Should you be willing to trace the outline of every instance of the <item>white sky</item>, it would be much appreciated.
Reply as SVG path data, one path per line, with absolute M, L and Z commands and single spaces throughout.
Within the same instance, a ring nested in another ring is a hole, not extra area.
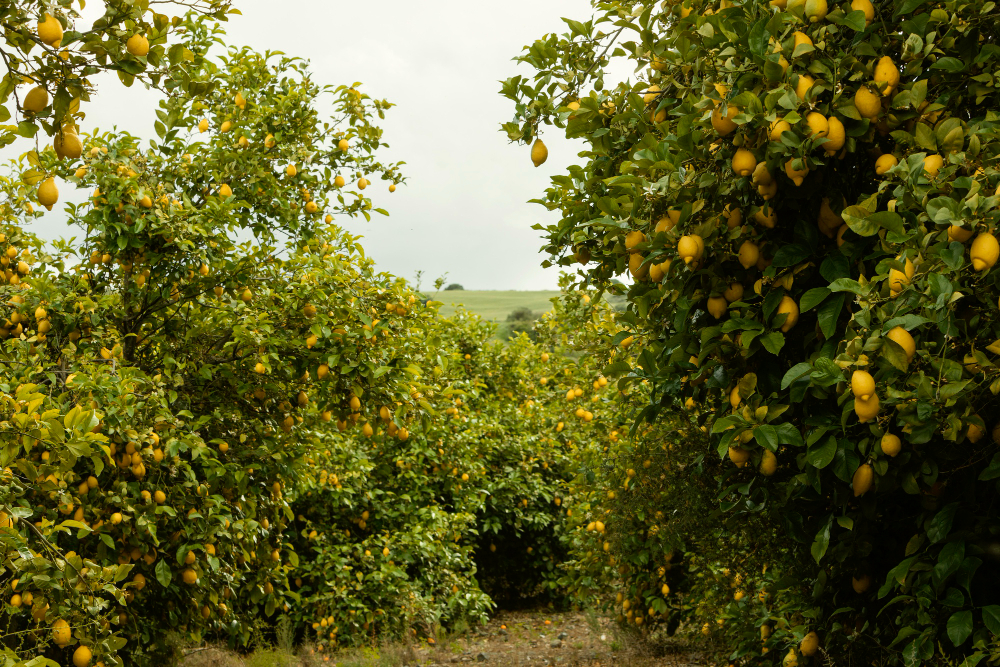
M 528 147 L 509 144 L 499 125 L 512 117 L 513 105 L 499 94 L 499 81 L 518 73 L 531 74 L 511 61 L 523 47 L 548 32 L 566 32 L 562 16 L 584 21 L 592 15 L 588 0 L 508 0 L 498 4 L 451 0 L 379 0 L 375 2 L 332 2 L 328 0 L 236 0 L 243 16 L 232 16 L 227 29 L 231 45 L 249 45 L 257 51 L 276 50 L 308 59 L 318 84 L 349 84 L 360 80 L 367 94 L 397 103 L 381 124 L 390 147 L 382 156 L 387 161 L 404 160 L 408 183 L 390 195 L 380 180 L 367 190 L 376 205 L 389 211 L 391 217 L 375 216 L 371 222 L 343 218 L 338 221 L 353 233 L 365 235 L 364 247 L 380 269 L 411 279 L 417 270 L 424 270 L 424 290 L 441 274 L 469 289 L 557 289 L 558 268 L 542 269 L 541 238 L 531 225 L 556 222 L 558 215 L 526 201 L 542 194 L 551 176 L 577 160 L 578 146 L 567 141 L 553 128 L 543 135 L 551 155 L 541 168 L 531 166 Z M 84 131 L 115 126 L 141 136 L 151 136 L 157 96 L 136 86 L 128 89 L 105 77 L 93 102 L 85 106 Z M 45 238 L 71 235 L 57 206 L 33 230 Z M 32 148 L 21 140 L 0 154 L 5 158 Z M 61 184 L 62 200 L 81 199 L 70 195 L 67 184 Z

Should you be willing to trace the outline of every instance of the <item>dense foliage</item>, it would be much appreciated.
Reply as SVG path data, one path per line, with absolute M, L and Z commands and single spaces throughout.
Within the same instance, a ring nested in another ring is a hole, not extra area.
M 579 282 L 627 294 L 628 308 L 609 343 L 638 346 L 637 364 L 610 364 L 607 373 L 648 383 L 644 404 L 634 414 L 633 434 L 668 424 L 682 404 L 712 436 L 675 442 L 680 463 L 703 461 L 698 473 L 719 498 L 717 535 L 731 540 L 727 582 L 737 575 L 738 595 L 715 608 L 737 620 L 723 625 L 719 647 L 731 659 L 798 662 L 812 656 L 873 660 L 878 664 L 976 664 L 1000 648 L 1000 523 L 997 516 L 1000 431 L 994 429 L 998 374 L 998 223 L 997 28 L 993 3 L 855 0 L 835 4 L 820 0 L 596 2 L 592 21 L 567 21 L 570 32 L 537 40 L 519 59 L 538 71 L 506 81 L 502 92 L 516 104 L 516 119 L 504 126 L 512 140 L 535 141 L 532 158 L 537 165 L 548 153 L 537 139 L 549 126 L 586 142 L 584 163 L 555 178 L 541 202 L 561 216 L 545 230 L 551 262 L 580 265 Z M 769 546 L 764 562 L 740 572 L 742 554 L 754 551 Z M 635 81 L 613 81 L 615 58 L 635 67 Z M 667 491 L 670 508 L 686 499 L 665 480 L 655 492 Z M 738 524 L 762 526 L 752 534 L 734 529 Z M 638 545 L 622 544 L 624 558 L 637 553 Z M 631 285 L 616 279 L 628 271 Z

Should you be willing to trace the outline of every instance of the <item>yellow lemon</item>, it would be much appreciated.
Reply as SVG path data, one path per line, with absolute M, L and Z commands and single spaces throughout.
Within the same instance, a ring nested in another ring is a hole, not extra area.
M 746 270 L 757 264 L 760 255 L 758 246 L 749 240 L 744 242 L 739 249 L 739 262 Z
M 725 314 L 728 308 L 728 302 L 724 297 L 720 296 L 710 297 L 707 302 L 707 311 L 716 319 L 721 319 Z
M 66 620 L 58 619 L 52 624 L 52 636 L 53 640 L 58 646 L 63 647 L 67 645 L 71 641 L 72 635 L 71 629 Z
M 891 457 L 898 455 L 901 450 L 901 441 L 899 437 L 893 434 L 887 433 L 881 439 L 880 445 L 883 453 Z
M 881 100 L 879 95 L 873 92 L 866 86 L 861 86 L 854 95 L 854 104 L 859 113 L 863 118 L 872 119 L 876 119 L 881 111 Z
M 863 400 L 868 400 L 875 392 L 875 381 L 871 374 L 863 370 L 856 370 L 852 375 L 851 384 L 852 392 L 854 396 Z
M 547 160 L 548 154 L 548 150 L 542 139 L 536 139 L 531 149 L 531 159 L 535 167 L 539 167 Z
M 828 141 L 822 145 L 824 151 L 831 156 L 838 151 L 843 148 L 846 142 L 846 130 L 841 121 L 837 118 L 832 116 L 828 120 L 828 131 L 826 137 Z
M 142 57 L 147 55 L 149 51 L 149 42 L 143 35 L 135 34 L 128 39 L 126 43 L 126 47 L 129 53 L 137 57 Z
M 809 632 L 802 640 L 800 643 L 799 649 L 803 656 L 809 657 L 815 654 L 819 647 L 819 638 L 815 632 Z
M 853 475 L 852 482 L 852 486 L 855 498 L 862 495 L 868 491 L 872 485 L 874 477 L 874 472 L 871 466 L 867 464 L 862 464 Z M 817 640 L 817 649 L 818 647 L 818 638 Z M 814 647 L 813 652 L 816 652 Z
M 803 74 L 799 75 L 795 90 L 797 95 L 800 100 L 805 100 L 808 92 L 812 87 L 816 81 L 811 76 Z
M 58 47 L 63 37 L 63 29 L 59 20 L 46 12 L 41 20 L 37 23 L 37 33 L 40 41 L 52 47 Z
M 883 95 L 889 95 L 893 94 L 900 80 L 900 72 L 893 60 L 888 56 L 883 56 L 876 65 L 874 79 Z M 867 3 L 871 8 L 871 2 Z M 867 2 L 867 0 L 862 1 Z
M 731 133 L 737 128 L 737 124 L 731 120 L 739 113 L 735 106 L 730 105 L 726 105 L 725 109 L 720 105 L 713 110 L 711 117 L 711 123 L 713 127 L 720 136 L 725 136 Z
M 699 236 L 695 235 L 685 235 L 680 238 L 678 244 L 678 255 L 685 263 L 689 264 L 693 261 L 697 261 L 701 258 L 704 248 L 703 242 Z
M 932 179 L 936 177 L 944 164 L 942 155 L 932 154 L 925 157 L 923 163 L 924 172 Z
M 907 362 L 910 362 L 915 354 L 915 341 L 910 333 L 900 326 L 896 326 L 885 335 L 891 340 L 902 347 L 907 357 Z
M 57 203 L 59 193 L 53 177 L 49 177 L 40 184 L 38 190 L 38 200 L 40 204 L 51 210 L 53 205 Z
M 949 241 L 956 241 L 960 243 L 964 243 L 970 239 L 974 233 L 974 230 L 955 225 L 950 225 L 947 230 L 947 234 Z
M 809 169 L 804 160 L 800 160 L 804 163 L 801 169 L 796 169 L 794 166 L 795 158 L 789 158 L 785 163 L 784 167 L 786 174 L 793 182 L 797 186 L 801 186 L 805 177 L 809 174 Z
M 914 275 L 915 271 L 914 267 L 910 259 L 906 258 L 904 262 L 904 271 L 900 271 L 896 269 L 890 269 L 889 274 L 889 285 L 891 294 L 894 296 L 900 292 L 909 285 Z
M 749 451 L 738 447 L 730 447 L 728 450 L 728 455 L 730 459 L 737 467 L 741 467 L 745 466 L 751 455 Z
M 779 305 L 777 311 L 777 315 L 786 315 L 785 321 L 781 328 L 781 332 L 787 332 L 796 325 L 799 317 L 799 308 L 797 303 L 789 295 L 784 295 Z
M 750 176 L 754 171 L 757 166 L 757 161 L 753 153 L 743 148 L 739 148 L 734 154 L 732 160 L 732 166 L 733 170 L 738 176 L 745 177 Z
M 90 667 L 92 658 L 92 652 L 88 647 L 80 645 L 75 651 L 72 658 L 74 667 Z
M 810 37 L 805 33 L 801 31 L 796 31 L 793 35 L 793 56 L 794 54 L 794 50 L 801 45 L 808 45 L 812 47 L 813 43 Z M 805 96 L 800 95 L 800 99 Z
M 635 253 L 639 251 L 634 249 L 646 240 L 645 234 L 642 231 L 634 230 L 625 235 L 625 248 L 631 253 Z
M 823 138 L 827 136 L 829 127 L 827 118 L 818 112 L 812 112 L 807 115 L 806 120 L 808 126 L 810 130 L 810 137 Z
M 871 577 L 867 573 L 857 578 L 852 577 L 852 587 L 855 592 L 859 594 L 864 593 L 870 587 L 871 581 Z
M 874 18 L 874 8 L 870 0 L 852 0 L 851 5 L 852 11 L 860 11 L 864 12 L 866 24 L 866 26 L 870 25 Z
M 22 107 L 25 112 L 34 113 L 41 112 L 49 103 L 49 97 L 46 88 L 42 86 L 37 86 L 29 91 L 22 102 Z
M 723 294 L 724 298 L 730 303 L 738 301 L 742 298 L 745 289 L 741 283 L 731 283 Z
M 769 476 L 773 475 L 777 468 L 777 459 L 774 453 L 769 450 L 765 449 L 762 455 L 761 463 L 758 470 L 765 476 Z
M 782 133 L 785 132 L 791 131 L 791 125 L 786 121 L 780 118 L 770 125 L 769 138 L 772 141 L 779 141 Z
M 988 270 L 992 268 L 1000 257 L 1000 244 L 995 237 L 990 233 L 980 233 L 973 242 L 970 248 L 970 257 L 973 267 L 977 271 Z
M 883 175 L 898 164 L 898 159 L 893 154 L 883 154 L 877 158 L 875 165 L 876 174 Z
M 875 418 L 879 412 L 880 406 L 880 402 L 877 394 L 873 394 L 866 400 L 859 398 L 855 399 L 855 411 L 861 423 L 865 423 Z

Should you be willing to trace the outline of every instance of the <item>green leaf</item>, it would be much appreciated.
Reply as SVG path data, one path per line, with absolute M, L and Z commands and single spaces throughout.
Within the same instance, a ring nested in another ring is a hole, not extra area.
M 829 465 L 833 460 L 836 454 L 837 448 L 837 442 L 835 437 L 831 435 L 824 439 L 821 444 L 814 445 L 807 450 L 806 459 L 809 464 L 818 469 L 822 469 Z
M 171 583 L 173 575 L 171 570 L 165 559 L 160 559 L 155 568 L 155 575 L 158 582 L 165 588 L 169 587 Z
M 931 67 L 931 69 L 938 69 L 946 71 L 950 73 L 955 73 L 963 71 L 966 67 L 962 60 L 949 56 L 938 59 Z
M 952 614 L 947 623 L 947 633 L 952 642 L 956 647 L 964 644 L 972 633 L 973 627 L 973 615 L 971 610 L 964 610 Z
M 926 531 L 928 538 L 932 544 L 943 540 L 949 533 L 951 529 L 955 515 L 959 507 L 960 503 L 954 502 L 946 506 L 935 514 L 928 524 Z
M 1000 605 L 990 605 L 982 608 L 983 621 L 987 629 L 995 636 L 1000 637 Z
M 808 290 L 801 298 L 799 306 L 801 313 L 807 312 L 824 300 L 831 294 L 831 290 L 826 287 L 819 287 Z
M 763 347 L 772 354 L 776 355 L 779 353 L 785 342 L 785 338 L 783 334 L 777 331 L 773 331 L 760 337 L 759 339 Z
M 834 515 L 830 514 L 817 533 L 811 547 L 811 554 L 818 565 L 825 554 L 829 545 L 830 535 Z
M 786 389 L 795 381 L 811 373 L 813 369 L 811 364 L 807 362 L 800 362 L 787 371 L 783 377 L 781 383 L 781 388 L 782 390 Z M 997 459 L 1000 459 L 1000 455 L 998 455 Z
M 773 452 L 777 451 L 779 443 L 776 428 L 770 425 L 760 425 L 753 429 L 754 438 L 760 445 Z

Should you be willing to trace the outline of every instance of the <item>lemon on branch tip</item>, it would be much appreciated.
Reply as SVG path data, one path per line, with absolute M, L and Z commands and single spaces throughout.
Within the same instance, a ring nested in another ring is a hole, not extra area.
M 532 162 L 536 168 L 542 165 L 548 159 L 548 150 L 542 139 L 536 139 L 531 149 L 531 158 Z

